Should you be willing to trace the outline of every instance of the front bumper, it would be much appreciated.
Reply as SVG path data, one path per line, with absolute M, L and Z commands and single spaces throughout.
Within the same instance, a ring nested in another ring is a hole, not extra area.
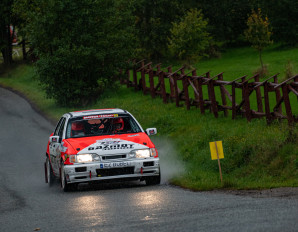
M 80 183 L 94 181 L 105 181 L 121 179 L 129 180 L 130 179 L 141 179 L 152 176 L 160 176 L 160 169 L 159 158 L 148 158 L 146 159 L 136 159 L 117 160 L 102 162 L 86 163 L 70 165 L 65 165 L 64 168 L 67 183 Z

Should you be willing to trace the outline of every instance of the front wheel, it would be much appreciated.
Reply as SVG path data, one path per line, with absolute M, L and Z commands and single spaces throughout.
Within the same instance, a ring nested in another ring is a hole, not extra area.
M 74 190 L 77 188 L 77 184 L 71 184 L 67 183 L 66 177 L 64 169 L 64 165 L 65 164 L 61 163 L 60 174 L 61 187 L 64 192 L 66 192 Z
M 160 174 L 158 176 L 146 177 L 145 182 L 146 180 L 146 185 L 156 185 L 160 184 L 161 181 Z

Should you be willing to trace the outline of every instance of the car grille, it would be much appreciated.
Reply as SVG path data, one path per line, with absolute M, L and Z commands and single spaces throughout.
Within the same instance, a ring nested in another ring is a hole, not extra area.
M 144 162 L 143 165 L 144 167 L 153 166 L 154 166 L 154 162 L 152 161 L 148 162 Z
M 102 169 L 96 169 L 97 175 L 100 176 L 104 177 L 105 176 L 112 176 L 121 175 L 134 174 L 134 167 L 126 167 L 122 168 L 118 168 Z
M 75 167 L 75 172 L 86 172 L 87 171 L 87 167 L 77 167 L 76 169 Z
M 125 153 L 124 155 L 116 155 L 106 156 L 102 156 L 102 160 L 106 160 L 117 159 L 121 159 L 126 158 L 126 157 Z

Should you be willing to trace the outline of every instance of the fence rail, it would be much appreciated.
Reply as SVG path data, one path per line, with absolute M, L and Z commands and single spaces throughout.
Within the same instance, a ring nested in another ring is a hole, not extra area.
M 277 119 L 287 119 L 290 126 L 298 121 L 298 117 L 293 114 L 292 107 L 298 108 L 298 74 L 278 84 L 278 74 L 261 81 L 258 73 L 251 77 L 243 76 L 231 81 L 224 81 L 223 72 L 211 77 L 210 71 L 198 76 L 195 69 L 185 74 L 186 68 L 182 67 L 173 71 L 171 65 L 163 70 L 160 64 L 153 66 L 152 62 L 145 63 L 145 59 L 135 63 L 133 69 L 126 71 L 126 79 L 122 82 L 129 87 L 133 87 L 137 90 L 142 90 L 144 94 L 150 93 L 152 98 L 159 96 L 162 98 L 164 103 L 168 103 L 170 100 L 175 102 L 176 107 L 183 106 L 179 103 L 184 102 L 188 111 L 192 105 L 198 108 L 203 115 L 207 109 L 211 111 L 217 119 L 219 112 L 223 112 L 224 116 L 228 116 L 228 112 L 232 110 L 232 119 L 234 119 L 239 115 L 245 116 L 249 122 L 254 118 L 266 117 L 268 124 Z M 252 95 L 255 95 L 257 109 L 252 109 L 251 104 Z M 269 107 L 273 105 L 269 96 L 270 93 L 275 95 L 276 103 L 273 107 Z M 190 91 L 194 93 L 190 98 Z M 140 73 L 140 78 L 138 81 L 138 73 Z M 286 111 L 283 115 L 283 107 Z M 241 94 L 236 94 L 237 90 Z M 290 94 L 296 96 L 289 97 Z M 229 99 L 230 104 L 226 103 Z M 207 99 L 203 98 L 207 95 Z M 218 101 L 219 97 L 221 101 Z

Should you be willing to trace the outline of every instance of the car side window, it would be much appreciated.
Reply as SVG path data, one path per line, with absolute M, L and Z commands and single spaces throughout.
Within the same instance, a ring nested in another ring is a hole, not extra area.
M 65 118 L 63 116 L 59 121 L 54 132 L 54 136 L 59 136 L 59 133 L 62 126 L 62 130 L 65 122 Z
M 58 135 L 61 139 L 63 135 L 63 131 L 66 119 L 64 117 L 61 124 L 61 125 L 59 129 Z
M 58 123 L 56 127 L 53 135 L 55 136 L 59 134 L 58 133 L 61 123 L 63 119 L 64 118 L 61 118 Z

